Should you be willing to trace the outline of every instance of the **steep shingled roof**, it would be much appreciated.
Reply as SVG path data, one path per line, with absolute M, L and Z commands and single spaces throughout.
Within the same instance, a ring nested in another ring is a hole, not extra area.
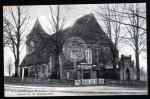
M 31 31 L 27 36 L 33 33 L 39 33 L 46 37 L 50 35 L 46 33 L 42 27 L 38 19 L 38 17 Z
M 49 61 L 49 56 L 50 58 L 51 53 L 49 53 L 49 51 L 44 52 L 46 53 L 37 53 L 39 54 L 35 53 L 27 54 L 24 58 L 20 66 L 31 66 L 35 64 L 41 64 Z
M 86 42 L 86 43 L 93 44 L 97 42 L 98 40 L 103 39 L 104 39 L 105 34 L 103 30 L 101 28 L 93 14 L 92 13 L 87 15 L 86 15 L 78 19 L 77 20 L 72 27 L 73 30 L 74 28 L 76 29 L 72 32 L 75 34 L 78 36 L 78 35 L 83 38 Z

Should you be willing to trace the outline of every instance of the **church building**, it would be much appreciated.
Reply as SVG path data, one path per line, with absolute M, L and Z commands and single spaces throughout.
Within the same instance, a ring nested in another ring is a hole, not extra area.
M 56 49 L 56 44 L 58 44 L 58 42 L 54 44 L 54 40 L 55 38 L 59 38 L 59 45 L 60 51 L 58 59 L 59 61 L 59 67 L 57 71 L 59 71 L 60 79 L 73 79 L 71 80 L 78 79 L 87 79 L 106 78 L 110 78 L 107 76 L 112 75 L 107 72 L 107 71 L 112 70 L 112 61 L 111 63 L 112 56 L 108 43 L 108 42 L 112 42 L 107 36 L 98 23 L 94 15 L 92 14 L 88 14 L 76 20 L 72 27 L 68 27 L 68 28 L 64 30 L 60 30 L 60 32 L 50 35 L 44 31 L 40 23 L 37 19 L 33 28 L 30 33 L 26 36 L 26 55 L 20 65 L 20 74 L 21 76 L 23 72 L 25 77 L 37 77 L 35 76 L 41 77 L 52 78 L 55 76 L 53 73 L 56 69 L 56 53 L 54 49 Z M 124 80 L 133 80 L 133 75 L 134 70 L 133 67 L 133 63 L 131 60 L 131 56 L 130 56 L 128 64 L 123 65 L 126 59 L 122 56 L 120 60 L 119 57 L 119 51 L 117 51 L 116 56 L 117 54 L 117 58 L 116 60 L 118 75 L 119 79 Z M 56 35 L 59 34 L 60 33 L 60 35 Z

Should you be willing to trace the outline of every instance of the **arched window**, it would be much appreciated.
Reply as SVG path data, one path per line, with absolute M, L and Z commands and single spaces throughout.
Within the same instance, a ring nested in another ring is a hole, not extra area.
M 88 64 L 92 64 L 92 50 L 89 48 L 87 48 L 86 51 L 86 61 Z

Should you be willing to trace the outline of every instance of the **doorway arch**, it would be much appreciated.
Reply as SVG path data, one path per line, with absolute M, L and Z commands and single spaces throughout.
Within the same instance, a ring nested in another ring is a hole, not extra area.
M 126 80 L 129 81 L 130 79 L 130 71 L 127 67 L 126 72 Z

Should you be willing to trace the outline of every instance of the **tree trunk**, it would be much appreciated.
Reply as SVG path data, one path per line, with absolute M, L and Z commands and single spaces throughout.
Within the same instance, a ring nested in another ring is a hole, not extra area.
M 113 70 L 112 79 L 117 79 L 117 75 L 116 64 L 116 58 L 114 57 L 112 61 L 113 65 Z
M 36 75 L 37 79 L 37 85 L 38 83 L 38 77 L 39 79 L 38 72 L 38 67 L 37 66 L 33 66 L 36 74 L 37 76 Z
M 9 68 L 9 76 L 11 76 L 11 65 L 9 63 L 8 67 L 9 66 L 8 70 Z
M 18 77 L 18 72 L 19 60 L 20 56 L 19 58 L 20 52 L 19 53 L 20 41 L 20 17 L 21 19 L 20 14 L 20 7 L 16 8 L 18 9 L 18 20 L 17 33 L 17 39 L 16 50 L 17 52 L 16 57 L 17 55 L 15 62 L 15 77 Z
M 114 57 L 112 61 L 114 62 L 112 62 L 113 64 L 113 71 L 116 72 L 116 59 Z
M 113 57 L 112 55 L 113 60 L 112 58 L 113 68 L 113 72 L 112 79 L 117 79 L 117 75 L 116 64 L 116 50 L 117 49 L 113 48 L 113 53 L 112 51 Z
M 9 77 L 10 75 L 10 66 L 9 68 Z
M 59 62 L 59 53 L 56 53 L 55 56 L 55 66 L 53 74 L 53 78 L 59 79 L 60 77 Z
M 60 19 L 59 21 L 60 14 L 59 16 L 60 12 L 59 13 L 60 9 L 60 6 L 58 4 L 57 9 L 57 18 L 56 16 L 57 20 L 56 29 L 56 34 L 59 30 L 59 23 Z
M 137 76 L 137 80 L 140 80 L 140 74 L 139 61 L 139 54 L 137 49 L 135 53 L 136 63 L 136 67 L 137 71 L 136 72 Z
M 63 79 L 62 75 L 63 71 L 62 72 L 63 67 L 61 66 L 63 65 L 62 62 L 62 57 L 60 53 L 59 55 L 59 65 L 60 71 L 59 69 L 60 73 L 60 79 Z
M 139 23 L 139 18 L 140 17 L 136 16 L 137 24 L 136 30 L 135 33 L 136 31 L 135 40 L 135 49 L 136 47 L 135 52 L 136 63 L 137 73 L 137 80 L 140 80 L 140 74 L 139 61 L 139 36 L 138 38 L 139 32 L 139 27 L 138 29 Z M 136 12 L 137 16 L 139 13 L 137 12 L 139 12 L 138 8 L 138 4 L 136 4 Z
M 37 85 L 39 83 L 38 78 L 39 78 L 38 75 L 38 71 L 36 69 L 37 77 Z
M 18 77 L 18 59 L 16 59 L 15 64 L 15 77 Z

